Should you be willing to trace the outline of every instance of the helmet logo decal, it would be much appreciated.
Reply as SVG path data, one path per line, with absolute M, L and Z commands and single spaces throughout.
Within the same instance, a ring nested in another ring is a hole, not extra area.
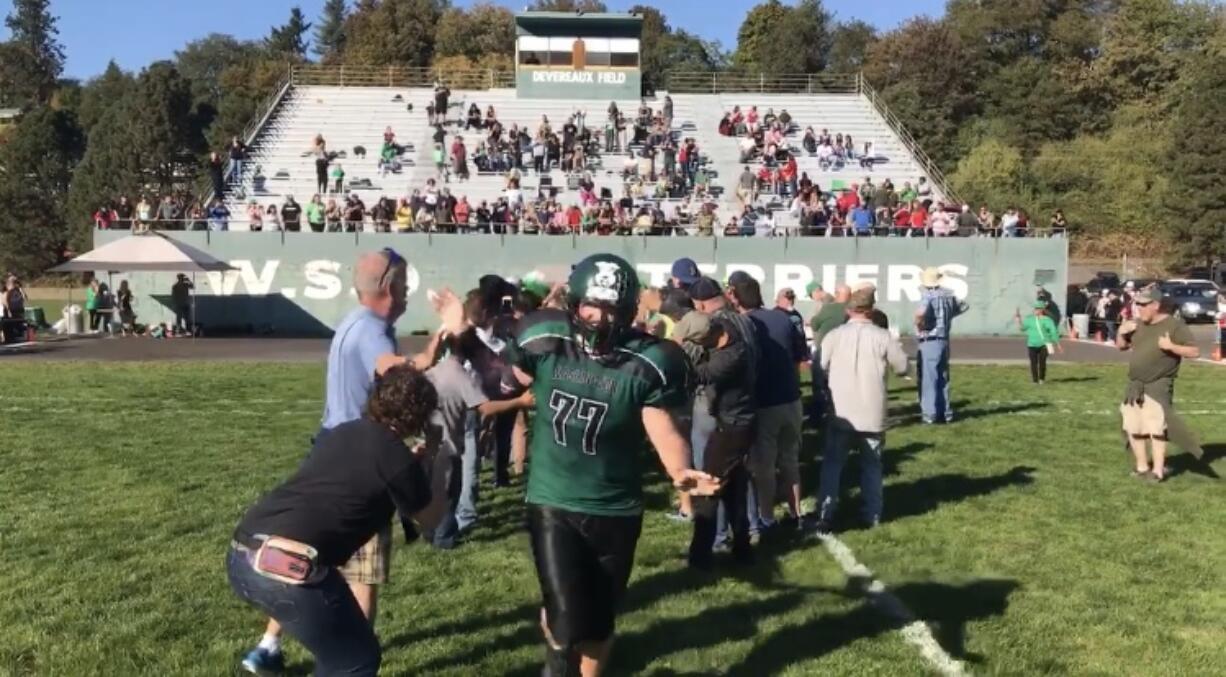
M 616 303 L 621 299 L 625 292 L 626 286 L 625 273 L 615 262 L 595 261 L 595 265 L 597 269 L 594 275 L 590 279 L 584 294 L 584 298 L 590 301 Z

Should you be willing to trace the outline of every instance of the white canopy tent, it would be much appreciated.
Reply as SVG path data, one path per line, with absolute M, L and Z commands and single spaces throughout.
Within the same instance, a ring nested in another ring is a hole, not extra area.
M 107 244 L 52 268 L 49 272 L 94 272 L 98 271 L 117 272 L 172 272 L 192 274 L 192 326 L 194 335 L 195 321 L 195 273 L 234 270 L 233 266 L 203 251 L 158 232 L 152 232 L 145 234 L 131 235 Z
M 89 272 L 102 270 L 118 272 L 132 271 L 153 272 L 182 272 L 189 273 L 233 270 L 233 267 L 205 252 L 158 232 L 153 232 L 142 235 L 132 235 L 107 244 L 53 268 L 50 272 Z

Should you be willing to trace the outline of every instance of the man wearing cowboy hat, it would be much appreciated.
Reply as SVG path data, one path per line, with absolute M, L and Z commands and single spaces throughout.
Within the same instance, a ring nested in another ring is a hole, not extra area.
M 918 370 L 921 412 L 924 424 L 953 421 L 953 411 L 950 397 L 949 344 L 952 320 L 969 309 L 967 304 L 957 299 L 952 291 L 939 285 L 943 274 L 936 267 L 929 267 L 923 271 L 921 278 L 922 293 L 920 303 L 915 313 L 916 338 L 918 345 Z

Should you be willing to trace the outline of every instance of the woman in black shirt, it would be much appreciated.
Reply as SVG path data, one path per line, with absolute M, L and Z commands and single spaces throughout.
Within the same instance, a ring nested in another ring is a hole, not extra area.
M 273 618 L 314 655 L 317 675 L 376 675 L 381 661 L 379 642 L 338 569 L 399 511 L 408 540 L 417 534 L 409 519 L 430 503 L 430 488 L 422 463 L 401 441 L 406 437 L 419 435 L 437 405 L 437 392 L 423 374 L 408 366 L 393 367 L 376 381 L 363 417 L 329 430 L 318 438 L 313 450 L 294 475 L 250 508 L 235 530 L 227 559 L 227 572 L 232 589 L 240 598 Z M 427 528 L 431 520 L 419 515 Z M 306 552 L 305 560 L 294 554 Z
M 117 299 L 119 307 L 119 312 L 122 334 L 126 337 L 130 331 L 135 335 L 135 321 L 136 315 L 133 308 L 133 295 L 128 284 L 128 280 L 122 280 L 117 293 Z

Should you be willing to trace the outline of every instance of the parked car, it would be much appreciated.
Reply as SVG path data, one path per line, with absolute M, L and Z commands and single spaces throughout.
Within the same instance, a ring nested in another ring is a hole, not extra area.
M 1209 280 L 1174 279 L 1163 282 L 1161 288 L 1163 295 L 1173 300 L 1176 314 L 1189 323 L 1204 321 L 1212 322 L 1217 319 L 1219 311 L 1218 297 L 1219 293 L 1218 285 Z
M 1094 295 L 1099 295 L 1105 290 L 1121 290 L 1122 286 L 1119 276 L 1111 272 L 1101 271 L 1096 273 L 1094 278 L 1089 281 L 1086 286 L 1087 291 Z

